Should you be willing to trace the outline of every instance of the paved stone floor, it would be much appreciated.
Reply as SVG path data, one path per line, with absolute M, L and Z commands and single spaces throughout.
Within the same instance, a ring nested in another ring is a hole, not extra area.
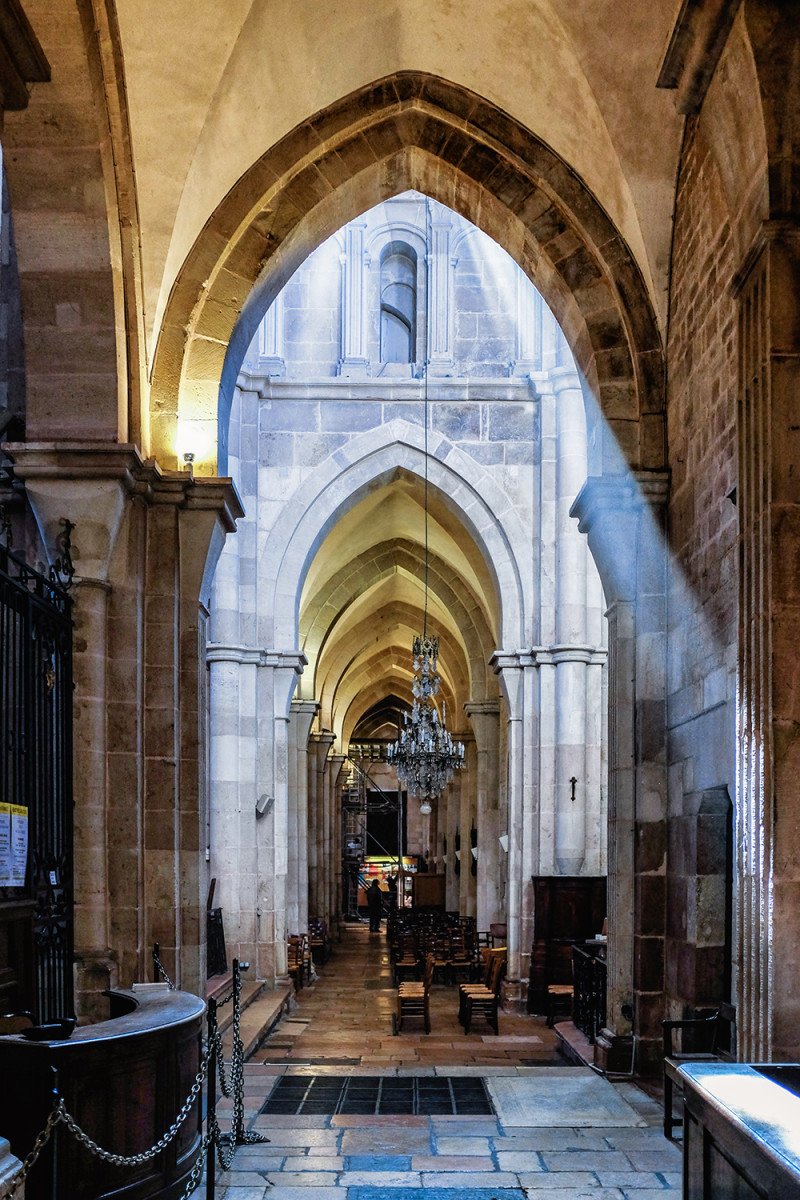
M 614 1083 L 613 1103 L 593 1110 L 587 1094 L 611 1087 L 586 1068 L 561 1065 L 553 1035 L 540 1018 L 501 1014 L 499 1037 L 484 1023 L 465 1035 L 456 1018 L 456 989 L 435 983 L 431 995 L 431 1034 L 409 1023 L 397 1037 L 390 1032 L 394 1001 L 385 936 L 369 934 L 366 926 L 349 926 L 314 985 L 299 992 L 296 1007 L 246 1065 L 246 1123 L 271 1139 L 265 1144 L 239 1147 L 232 1171 L 217 1177 L 217 1200 L 362 1200 L 409 1200 L 432 1188 L 438 1200 L 520 1200 L 549 1197 L 559 1200 L 661 1200 L 681 1194 L 681 1152 L 661 1135 L 659 1105 L 632 1082 Z M 257 1115 L 278 1076 L 285 1074 L 477 1075 L 507 1093 L 514 1079 L 523 1093 L 529 1084 L 539 1097 L 532 1108 L 518 1107 L 513 1118 L 503 1107 L 495 1117 L 457 1116 Z M 547 1112 L 548 1081 L 558 1078 L 559 1092 L 583 1097 L 580 1103 Z M 628 1113 L 627 1124 L 601 1124 L 616 1107 Z M 218 1104 L 221 1119 L 230 1109 L 229 1100 Z M 519 1124 L 529 1111 L 537 1124 Z M 194 1196 L 205 1197 L 205 1185 Z

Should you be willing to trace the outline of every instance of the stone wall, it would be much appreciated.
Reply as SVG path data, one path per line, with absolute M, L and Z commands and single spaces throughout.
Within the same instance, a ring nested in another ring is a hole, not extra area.
M 739 607 L 739 465 L 737 406 L 740 387 L 738 309 L 733 283 L 763 214 L 766 152 L 754 68 L 740 12 L 699 114 L 687 119 L 676 194 L 668 351 L 668 430 L 671 489 L 668 530 L 673 565 L 670 577 L 668 715 L 669 759 L 669 809 L 666 977 L 669 1016 L 735 998 L 738 972 L 732 807 L 736 796 L 736 722 Z

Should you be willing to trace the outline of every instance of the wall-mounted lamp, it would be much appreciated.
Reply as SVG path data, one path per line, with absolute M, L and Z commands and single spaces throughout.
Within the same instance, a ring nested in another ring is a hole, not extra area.
M 476 847 L 471 847 L 471 853 L 473 857 L 473 859 L 477 861 L 478 857 L 478 848 Z
M 499 835 L 498 839 L 502 848 L 504 852 L 508 853 L 509 847 L 509 838 L 507 834 L 502 834 L 504 835 Z
M 265 794 L 262 794 L 256 801 L 255 807 L 257 817 L 262 817 L 268 814 L 274 803 L 274 797 L 269 797 Z

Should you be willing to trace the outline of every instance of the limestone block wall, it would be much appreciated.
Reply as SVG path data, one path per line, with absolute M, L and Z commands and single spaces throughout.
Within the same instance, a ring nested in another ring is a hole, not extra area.
M 735 270 L 736 238 L 720 172 L 703 121 L 691 120 L 686 134 L 676 204 L 668 416 L 672 485 L 669 519 L 674 568 L 671 579 L 668 725 L 669 731 L 669 843 L 650 849 L 653 870 L 662 871 L 664 855 L 669 854 L 666 944 L 666 981 L 672 1013 L 715 1003 L 730 987 L 731 930 L 727 928 L 724 835 L 714 848 L 705 846 L 700 813 L 708 789 L 726 789 L 732 800 L 735 793 L 735 710 L 737 659 L 738 567 L 736 489 L 738 472 L 736 434 L 737 348 L 736 303 L 728 288 Z

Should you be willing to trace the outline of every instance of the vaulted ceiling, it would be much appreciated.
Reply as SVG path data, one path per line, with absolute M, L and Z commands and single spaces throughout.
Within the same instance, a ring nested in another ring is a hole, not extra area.
M 655 89 L 659 68 L 679 4 L 629 0 L 512 0 L 488 7 L 482 0 L 351 0 L 321 7 L 283 0 L 175 0 L 167 6 L 152 0 L 117 0 L 139 212 L 146 325 L 152 355 L 154 333 L 181 265 L 213 210 L 244 173 L 272 145 L 317 112 L 368 83 L 402 70 L 422 71 L 466 87 L 506 111 L 544 141 L 578 173 L 625 238 L 641 270 L 659 320 L 665 321 L 666 276 L 677 157 L 682 126 L 669 93 Z

